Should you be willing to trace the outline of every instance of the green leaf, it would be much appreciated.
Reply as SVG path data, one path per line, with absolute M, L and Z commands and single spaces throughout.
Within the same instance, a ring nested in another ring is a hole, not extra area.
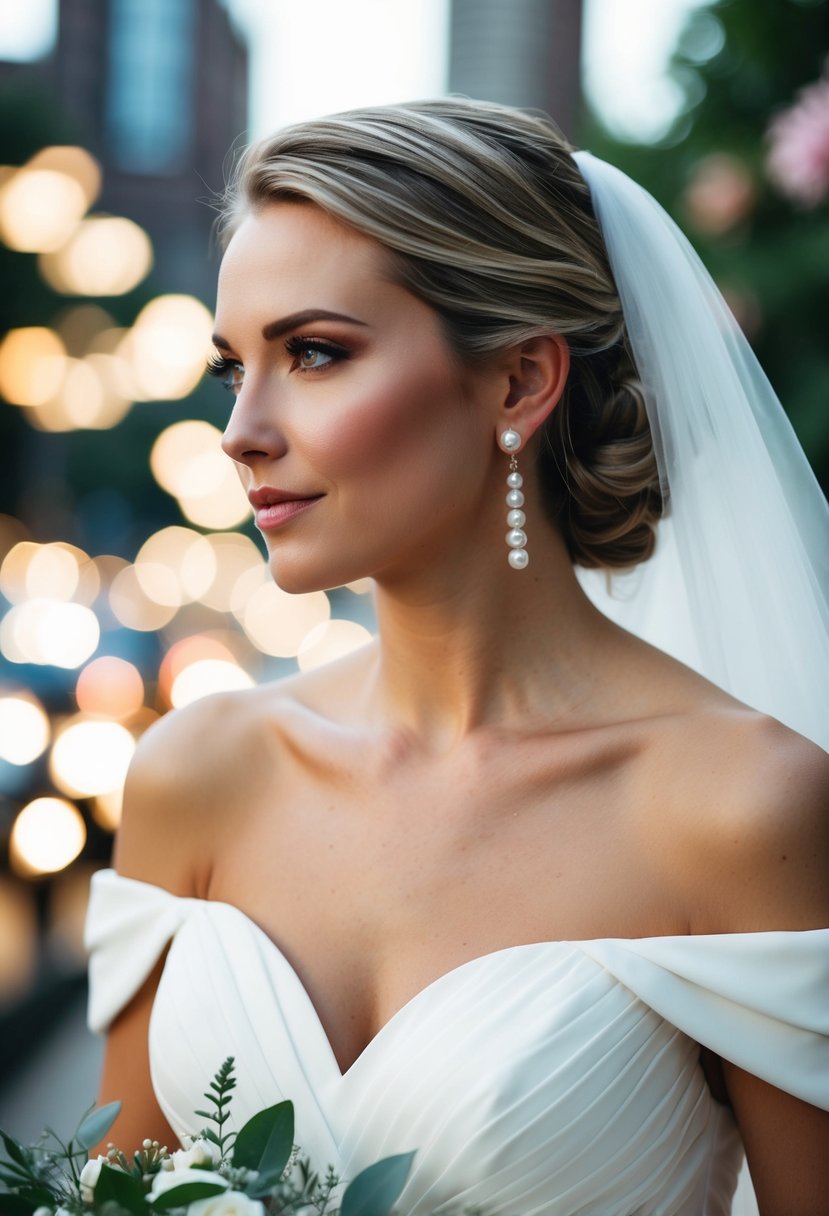
M 261 1173 L 244 1188 L 244 1192 L 248 1197 L 256 1199 L 264 1197 L 272 1191 L 282 1180 L 283 1171 L 269 1171 L 271 1172 Z
M 147 1210 L 143 1185 L 138 1178 L 119 1169 L 103 1164 L 94 1189 L 94 1201 L 96 1208 L 111 1200 L 136 1216 L 146 1216 Z
M 0 1162 L 0 1179 L 9 1185 L 14 1186 L 24 1185 L 31 1182 L 33 1176 L 30 1170 L 18 1166 L 11 1162 Z
M 265 1173 L 282 1173 L 292 1152 L 294 1129 L 294 1116 L 293 1103 L 288 1099 L 260 1112 L 247 1122 L 239 1132 L 234 1145 L 232 1163 L 234 1167 L 243 1167 Z
M 411 1152 L 385 1158 L 361 1171 L 345 1189 L 339 1216 L 388 1216 L 406 1182 L 415 1153 Z
M 10 1159 L 28 1170 L 29 1166 L 25 1151 L 19 1143 L 5 1133 L 0 1130 L 0 1136 Z
M 30 1200 L 18 1195 L 0 1193 L 0 1216 L 31 1216 L 35 1209 L 36 1205 Z
M 104 1137 L 121 1111 L 122 1105 L 121 1101 L 114 1101 L 94 1110 L 84 1119 L 75 1133 L 75 1137 L 84 1149 L 90 1149 Z
M 176 1208 L 185 1207 L 194 1201 L 210 1197 L 225 1192 L 229 1187 L 215 1182 L 188 1182 L 164 1191 L 149 1201 L 153 1210 L 157 1212 L 164 1212 Z

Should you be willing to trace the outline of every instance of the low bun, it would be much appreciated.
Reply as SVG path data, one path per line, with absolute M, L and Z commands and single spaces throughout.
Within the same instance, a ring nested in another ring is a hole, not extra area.
M 655 543 L 655 528 L 664 508 L 655 454 L 641 383 L 625 347 L 619 346 L 604 354 L 574 359 L 566 393 L 547 421 L 537 457 L 544 503 L 565 541 L 573 563 L 585 567 L 628 568 L 651 557 Z

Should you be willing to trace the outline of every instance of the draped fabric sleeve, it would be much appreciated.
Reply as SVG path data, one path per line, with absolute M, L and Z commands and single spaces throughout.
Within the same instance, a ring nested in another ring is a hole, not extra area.
M 670 1023 L 722 1057 L 775 1086 L 818 1107 L 829 1110 L 829 929 L 789 932 L 768 932 L 633 939 L 606 939 L 579 943 L 580 948 Z
M 175 895 L 163 888 L 122 876 L 112 869 L 104 869 L 93 874 L 83 940 L 89 956 L 89 997 L 87 1020 L 89 1028 L 97 1033 L 105 1033 L 114 1019 L 140 989 L 168 944 L 191 911 L 201 901 Z

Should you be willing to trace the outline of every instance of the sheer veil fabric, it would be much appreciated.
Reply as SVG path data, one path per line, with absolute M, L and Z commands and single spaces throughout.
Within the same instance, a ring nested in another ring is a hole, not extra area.
M 585 151 L 573 157 L 589 188 L 623 306 L 633 358 L 643 383 L 666 512 L 658 526 L 655 555 L 628 573 L 577 569 L 583 588 L 597 606 L 616 622 L 677 658 L 749 706 L 770 715 L 829 750 L 829 507 L 780 403 L 723 298 L 687 239 L 657 202 L 623 172 Z

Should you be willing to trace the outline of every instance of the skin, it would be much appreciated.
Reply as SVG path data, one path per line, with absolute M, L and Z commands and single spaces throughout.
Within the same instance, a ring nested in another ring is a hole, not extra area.
M 281 588 L 296 594 L 372 576 L 379 629 L 376 640 L 334 664 L 247 692 L 214 696 L 171 715 L 142 738 L 128 781 L 114 864 L 120 872 L 189 895 L 235 903 L 267 932 L 298 970 L 344 1071 L 395 1012 L 435 978 L 470 958 L 525 941 L 820 928 L 829 920 L 828 827 L 829 755 L 775 721 L 750 710 L 671 658 L 610 623 L 584 597 L 559 533 L 542 513 L 532 468 L 539 428 L 560 399 L 568 371 L 567 345 L 552 333 L 508 349 L 470 370 L 448 349 L 436 313 L 393 281 L 384 250 L 308 205 L 279 202 L 248 215 L 232 239 L 221 269 L 216 327 L 238 389 L 223 443 L 247 490 L 267 485 L 323 497 L 266 538 L 271 570 Z M 743 1135 L 764 1216 L 815 1216 L 829 1187 L 829 1116 L 708 1054 L 703 1064 L 715 1095 L 732 1104 Z M 163 960 L 110 1032 L 100 1100 L 129 1093 L 132 1100 L 109 1137 L 127 1144 L 148 1134 L 176 1143 L 155 1104 L 147 1065 L 147 1024 Z M 520 432 L 530 566 L 515 572 L 506 561 L 504 491 L 508 461 L 496 438 L 509 425 Z M 270 323 L 312 308 L 352 318 L 312 321 L 275 339 L 261 334 Z M 335 343 L 350 355 L 332 359 L 312 343 Z M 292 336 L 302 338 L 306 353 L 284 348 Z M 288 859 L 273 882 L 272 857 Z

